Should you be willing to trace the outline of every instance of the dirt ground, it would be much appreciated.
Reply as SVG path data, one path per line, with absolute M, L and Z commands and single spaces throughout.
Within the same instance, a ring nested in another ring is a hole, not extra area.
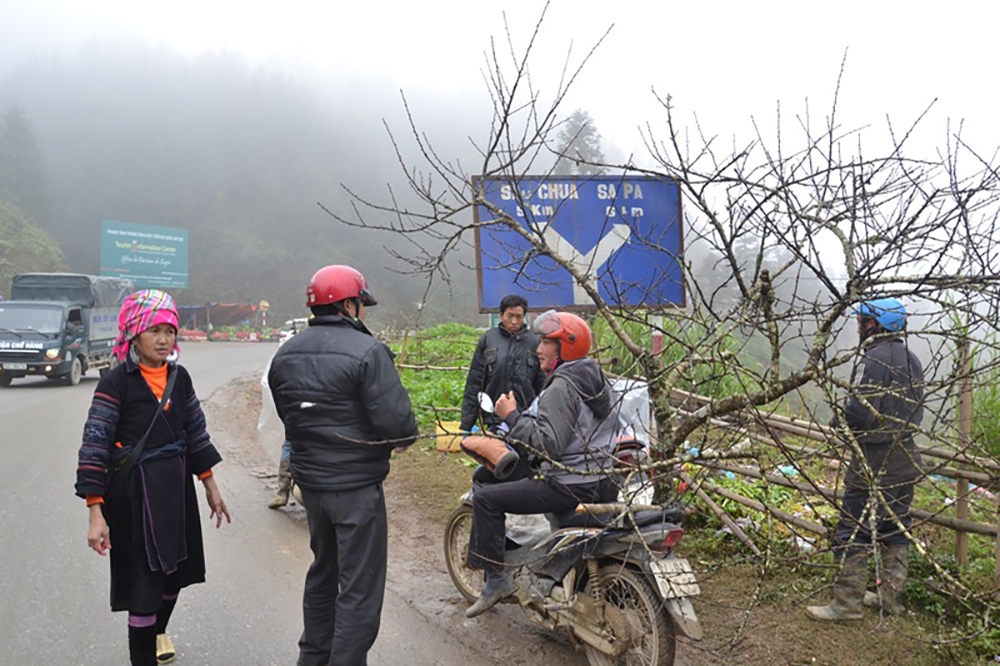
M 850 666 L 869 664 L 912 664 L 923 666 L 993 662 L 992 656 L 978 660 L 954 657 L 946 648 L 933 646 L 933 622 L 915 614 L 899 618 L 882 618 L 870 610 L 863 621 L 847 625 L 820 624 L 806 618 L 804 605 L 828 602 L 829 592 L 802 585 L 802 577 L 783 575 L 780 565 L 765 575 L 749 564 L 729 563 L 724 567 L 696 552 L 684 551 L 698 574 L 703 595 L 694 603 L 706 635 L 701 642 L 679 641 L 677 665 L 700 666 L 727 664 Z M 394 454 L 392 473 L 385 484 L 391 539 L 390 585 L 427 616 L 451 625 L 465 623 L 465 603 L 451 585 L 443 564 L 442 539 L 444 522 L 468 486 L 472 470 L 461 462 L 461 454 L 439 454 L 428 440 L 420 440 L 404 454 Z M 223 456 L 273 488 L 275 464 L 259 443 L 256 428 L 260 407 L 260 386 L 256 377 L 242 379 L 213 394 L 205 404 L 211 432 L 225 432 Z M 585 664 L 584 658 L 574 655 L 565 638 L 534 627 L 515 607 L 484 615 L 492 645 L 489 652 L 511 664 Z M 545 636 L 541 652 L 536 647 L 527 655 L 502 637 L 513 631 Z M 301 507 L 292 507 L 287 511 L 293 519 L 305 520 Z M 483 632 L 474 632 L 481 641 Z

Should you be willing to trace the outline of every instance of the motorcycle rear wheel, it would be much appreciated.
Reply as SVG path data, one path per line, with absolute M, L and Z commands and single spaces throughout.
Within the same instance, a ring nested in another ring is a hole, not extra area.
M 477 601 L 484 585 L 484 575 L 482 571 L 471 569 L 467 563 L 468 548 L 472 525 L 473 513 L 472 507 L 464 503 L 451 514 L 446 524 L 444 539 L 444 552 L 446 566 L 453 582 L 460 593 L 470 603 Z
M 623 654 L 615 658 L 603 653 L 591 646 L 585 646 L 585 652 L 590 666 L 672 666 L 675 660 L 676 642 L 673 619 L 645 576 L 621 563 L 616 563 L 599 569 L 599 578 L 608 612 L 621 613 L 628 635 L 619 638 L 630 642 L 630 648 Z

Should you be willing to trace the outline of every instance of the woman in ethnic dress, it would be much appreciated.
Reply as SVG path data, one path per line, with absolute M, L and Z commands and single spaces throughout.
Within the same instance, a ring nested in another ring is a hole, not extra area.
M 230 517 L 211 470 L 222 459 L 207 433 L 205 419 L 188 371 L 177 363 L 178 350 L 176 340 L 179 318 L 171 296 L 152 288 L 131 294 L 124 302 L 119 317 L 119 333 L 113 353 L 122 363 L 106 373 L 97 386 L 85 425 L 77 472 L 76 495 L 86 499 L 90 517 L 88 545 L 102 556 L 110 553 L 112 611 L 127 611 L 129 652 L 132 666 L 149 666 L 173 662 L 176 653 L 165 631 L 181 588 L 205 581 L 205 560 L 194 478 L 201 481 L 217 528 Z

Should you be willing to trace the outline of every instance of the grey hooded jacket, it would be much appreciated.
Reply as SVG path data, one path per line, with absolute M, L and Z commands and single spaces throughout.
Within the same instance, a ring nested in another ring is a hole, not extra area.
M 513 412 L 504 420 L 510 428 L 508 439 L 520 449 L 540 453 L 559 464 L 543 462 L 541 469 L 544 475 L 567 485 L 597 482 L 601 477 L 595 473 L 609 469 L 613 462 L 618 406 L 612 399 L 612 389 L 597 363 L 588 357 L 577 361 L 563 363 L 549 376 L 541 392 L 528 410 L 520 413 Z

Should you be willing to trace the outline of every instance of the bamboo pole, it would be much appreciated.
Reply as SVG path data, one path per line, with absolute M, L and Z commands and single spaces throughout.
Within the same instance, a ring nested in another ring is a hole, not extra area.
M 732 532 L 745 545 L 757 556 L 760 557 L 762 553 L 745 532 L 722 507 L 717 504 L 701 487 L 693 482 L 689 475 L 681 471 L 680 476 L 681 480 L 693 487 L 697 495 L 709 508 Z
M 993 536 L 998 534 L 997 526 L 984 524 L 968 520 L 962 520 L 918 509 L 911 509 L 912 516 L 922 521 L 931 522 L 959 532 L 978 534 L 986 536 Z
M 1000 464 L 994 461 L 980 457 L 970 456 L 956 451 L 934 447 L 918 446 L 917 449 L 922 455 L 956 463 L 970 465 L 993 471 L 1000 472 Z M 813 436 L 808 429 L 786 424 L 768 422 L 774 429 L 820 442 L 828 442 L 837 445 L 843 445 L 838 439 L 829 439 Z M 984 479 L 990 479 L 990 475 L 984 475 Z M 962 447 L 966 448 L 967 444 Z
M 830 501 L 841 498 L 843 493 L 834 491 L 822 486 L 813 486 L 809 484 L 795 482 L 781 475 L 764 473 L 754 469 L 716 463 L 707 466 L 723 471 L 728 471 L 753 478 L 764 479 L 773 484 L 782 486 L 808 493 L 819 495 Z M 911 513 L 915 518 L 943 526 L 956 531 L 991 536 L 1000 534 L 997 526 L 966 520 L 962 520 L 918 509 L 911 509 Z
M 826 527 L 814 523 L 748 498 L 727 489 L 702 481 L 701 486 L 707 490 L 759 511 L 769 513 L 783 522 L 788 523 L 822 536 L 827 536 L 829 532 Z
M 432 371 L 468 371 L 469 367 L 455 366 L 443 366 L 421 365 L 399 363 L 397 367 L 401 369 L 423 370 Z M 402 350 L 400 356 L 403 356 Z
M 950 478 L 977 482 L 981 484 L 987 484 L 992 483 L 994 477 L 988 474 L 961 469 L 940 466 L 936 467 L 927 467 L 926 465 L 922 467 L 923 473 L 927 475 L 933 474 Z M 967 496 L 967 492 L 961 495 Z
M 1000 497 L 998 497 L 998 503 L 997 510 L 998 522 L 996 528 L 995 553 L 995 564 L 994 587 L 995 591 L 993 597 L 995 601 L 1000 601 Z
M 761 415 L 767 427 L 815 441 L 825 443 L 841 444 L 828 427 L 819 424 L 774 414 Z M 986 458 L 964 454 L 954 450 L 925 446 L 917 446 L 921 455 L 942 459 L 946 461 L 971 465 L 1000 473 L 1000 462 Z M 673 393 L 702 404 L 708 404 L 711 400 L 705 397 L 674 389 Z M 745 429 L 738 425 L 720 420 L 718 422 L 735 429 Z M 983 477 L 988 480 L 993 477 Z
M 828 451 L 800 446 L 779 441 L 770 436 L 750 430 L 746 430 L 721 421 L 712 420 L 711 424 L 720 427 L 728 427 L 739 433 L 756 440 L 765 445 L 771 446 L 808 456 L 814 456 L 834 460 L 839 460 L 839 456 L 834 455 Z M 923 474 L 928 475 L 932 474 L 957 479 L 962 478 L 981 484 L 989 484 L 993 482 L 995 477 L 986 473 L 947 467 L 940 465 L 931 467 L 924 465 L 922 469 Z M 696 464 L 704 464 L 704 461 L 692 460 Z M 918 448 L 923 454 L 923 449 Z
M 830 501 L 836 500 L 843 496 L 843 492 L 836 492 L 822 486 L 813 486 L 809 484 L 796 482 L 781 475 L 769 473 L 763 473 L 756 469 L 724 464 L 715 464 L 712 468 L 748 477 L 766 480 L 770 483 L 797 490 L 801 492 L 819 495 Z
M 995 461 L 979 457 L 967 455 L 950 450 L 942 449 L 931 447 L 921 447 L 919 449 L 922 455 L 926 455 L 952 462 L 975 466 L 995 472 L 1000 472 L 1000 465 Z

